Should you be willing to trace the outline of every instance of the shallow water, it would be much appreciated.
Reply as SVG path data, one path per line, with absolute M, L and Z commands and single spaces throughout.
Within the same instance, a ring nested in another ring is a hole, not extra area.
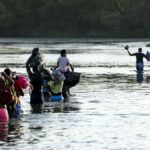
M 131 47 L 131 52 L 136 52 L 138 47 L 142 47 L 144 52 L 150 49 L 145 46 L 150 42 L 143 39 L 139 40 L 129 39 L 131 40 L 95 39 L 0 39 L 0 71 L 1 71 L 8 66 L 19 73 L 26 75 L 25 63 L 31 52 L 34 47 L 39 47 L 44 56 L 48 68 L 54 66 L 59 55 L 59 50 L 64 48 L 67 49 L 68 56 L 75 67 L 75 71 L 82 73 L 80 83 L 71 89 L 71 94 L 70 101 L 63 103 L 45 103 L 41 106 L 31 107 L 29 103 L 29 91 L 25 89 L 25 95 L 22 99 L 23 116 L 19 119 L 11 119 L 5 132 L 6 135 L 0 135 L 0 149 L 13 149 L 17 150 L 24 149 L 29 150 L 34 149 L 43 150 L 58 150 L 62 149 L 69 150 L 94 150 L 92 149 L 101 150 L 150 150 L 150 145 L 149 141 L 150 137 L 150 133 L 148 132 L 150 124 L 150 101 L 149 103 L 150 91 L 150 63 L 145 60 L 145 69 L 142 82 L 137 79 L 137 75 L 135 69 L 135 57 L 129 57 L 123 47 L 127 44 Z

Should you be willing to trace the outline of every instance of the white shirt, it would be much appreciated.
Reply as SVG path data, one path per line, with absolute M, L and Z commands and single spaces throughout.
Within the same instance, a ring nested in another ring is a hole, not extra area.
M 70 64 L 69 59 L 66 57 L 62 57 L 60 56 L 57 61 L 58 65 L 59 65 L 58 68 L 59 68 L 61 72 L 66 72 L 69 64 Z

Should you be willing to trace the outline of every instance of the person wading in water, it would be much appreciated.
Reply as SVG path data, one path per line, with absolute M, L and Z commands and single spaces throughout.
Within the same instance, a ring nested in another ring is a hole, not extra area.
M 135 56 L 136 58 L 136 68 L 137 72 L 142 72 L 144 69 L 144 65 L 143 58 L 147 59 L 146 55 L 143 53 L 142 52 L 142 48 L 140 48 L 139 47 L 138 52 L 134 53 L 131 54 L 129 50 L 129 46 L 127 46 L 129 45 L 125 46 L 125 48 L 130 56 Z

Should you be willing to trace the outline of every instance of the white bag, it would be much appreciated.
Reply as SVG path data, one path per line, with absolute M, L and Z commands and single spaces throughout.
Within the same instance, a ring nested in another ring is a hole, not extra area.
M 55 69 L 57 70 L 54 70 L 52 74 L 55 80 L 59 81 L 60 82 L 65 80 L 65 76 L 58 70 L 60 69 Z

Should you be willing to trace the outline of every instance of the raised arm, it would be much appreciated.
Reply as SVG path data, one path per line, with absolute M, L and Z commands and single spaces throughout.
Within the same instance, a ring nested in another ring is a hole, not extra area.
M 8 82 L 7 86 L 9 87 L 7 88 L 11 88 L 14 84 L 14 83 L 13 79 L 8 76 L 5 72 L 2 72 L 1 74 Z
M 135 56 L 135 53 L 131 54 L 129 50 L 127 50 L 128 54 L 131 56 Z
M 130 53 L 128 45 L 125 47 L 125 51 L 126 49 L 128 53 L 130 56 L 135 56 L 135 53 L 132 54 Z

